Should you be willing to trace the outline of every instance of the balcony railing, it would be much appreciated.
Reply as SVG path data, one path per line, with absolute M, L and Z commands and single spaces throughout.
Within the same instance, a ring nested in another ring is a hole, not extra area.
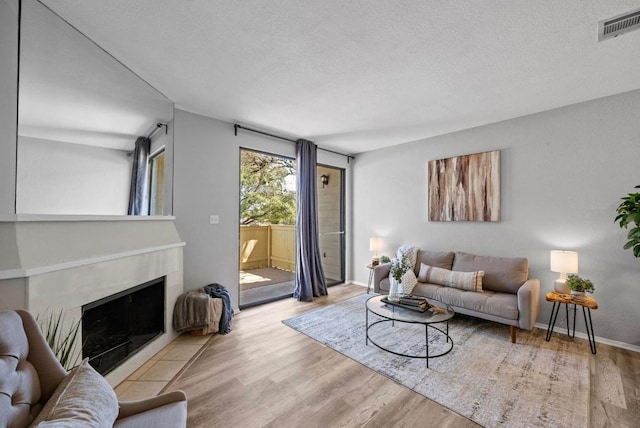
M 245 270 L 263 267 L 272 267 L 290 271 L 295 271 L 295 225 L 266 225 L 264 226 L 241 226 L 240 231 L 240 269 Z

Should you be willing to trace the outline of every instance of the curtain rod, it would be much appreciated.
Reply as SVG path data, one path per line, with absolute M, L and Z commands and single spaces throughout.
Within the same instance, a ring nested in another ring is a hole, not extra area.
M 168 132 L 168 128 L 166 123 L 158 122 L 154 125 L 157 126 L 150 132 L 146 138 L 151 139 L 151 138 L 160 128 L 164 127 L 166 135 Z
M 297 143 L 297 141 L 292 139 L 280 136 L 262 131 L 251 128 L 246 127 L 239 124 L 234 124 L 234 134 L 236 137 L 238 133 L 238 129 L 242 129 L 248 131 L 260 134 L 274 138 L 294 143 Z M 354 159 L 354 156 L 349 155 L 331 150 L 320 147 L 317 149 L 327 152 L 347 157 L 347 161 L 349 164 L 350 159 Z

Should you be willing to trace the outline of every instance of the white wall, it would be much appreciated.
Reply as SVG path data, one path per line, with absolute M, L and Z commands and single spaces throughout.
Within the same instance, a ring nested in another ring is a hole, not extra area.
M 627 234 L 613 222 L 619 199 L 640 183 L 640 90 L 593 101 L 359 155 L 354 166 L 353 208 L 354 212 L 354 272 L 356 281 L 366 282 L 367 271 L 363 268 L 372 255 L 368 251 L 368 237 L 377 235 L 384 238 L 384 254 L 391 255 L 400 244 L 412 243 L 430 251 L 462 251 L 495 256 L 523 256 L 529 259 L 531 276 L 541 279 L 542 296 L 551 291 L 556 274 L 549 271 L 549 251 L 555 249 L 576 250 L 579 254 L 580 275 L 593 279 L 600 308 L 592 313 L 596 336 L 633 345 L 640 345 L 640 306 L 640 260 L 622 248 Z M 501 151 L 501 199 L 502 221 L 495 223 L 427 222 L 427 160 L 497 149 Z M 542 298 L 539 322 L 547 324 L 552 306 Z M 578 319 L 578 329 L 583 331 L 583 321 Z
M 0 95 L 0 145 L 0 213 L 15 213 L 15 193 L 17 114 L 17 97 L 18 45 L 18 0 L 0 0 Z
M 59 214 L 127 215 L 128 207 L 132 161 L 125 151 L 25 137 L 18 137 L 18 155 L 16 207 L 17 213 Z
M 238 309 L 239 254 L 239 168 L 240 148 L 247 148 L 295 158 L 295 144 L 240 130 L 235 137 L 232 124 L 176 109 L 174 143 L 174 213 L 181 238 L 187 243 L 184 252 L 184 278 L 185 290 L 194 289 L 216 282 L 228 288 L 231 294 L 234 307 Z M 348 166 L 344 157 L 318 151 L 318 162 L 343 168 Z M 211 214 L 219 215 L 220 223 L 216 225 L 209 225 L 209 218 Z

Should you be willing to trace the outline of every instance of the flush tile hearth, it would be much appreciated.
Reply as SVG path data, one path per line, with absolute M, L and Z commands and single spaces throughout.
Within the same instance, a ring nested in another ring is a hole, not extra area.
M 158 394 L 187 364 L 202 348 L 212 336 L 195 336 L 184 334 L 175 339 L 141 366 L 115 388 L 116 395 L 120 401 L 128 401 L 148 398 Z

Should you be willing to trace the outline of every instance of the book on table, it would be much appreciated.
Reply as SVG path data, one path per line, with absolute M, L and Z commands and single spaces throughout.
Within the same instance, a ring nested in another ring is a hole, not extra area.
M 424 298 L 412 296 L 404 296 L 399 299 L 399 303 L 403 305 L 419 307 L 420 308 L 427 308 L 429 305 L 426 299 Z

